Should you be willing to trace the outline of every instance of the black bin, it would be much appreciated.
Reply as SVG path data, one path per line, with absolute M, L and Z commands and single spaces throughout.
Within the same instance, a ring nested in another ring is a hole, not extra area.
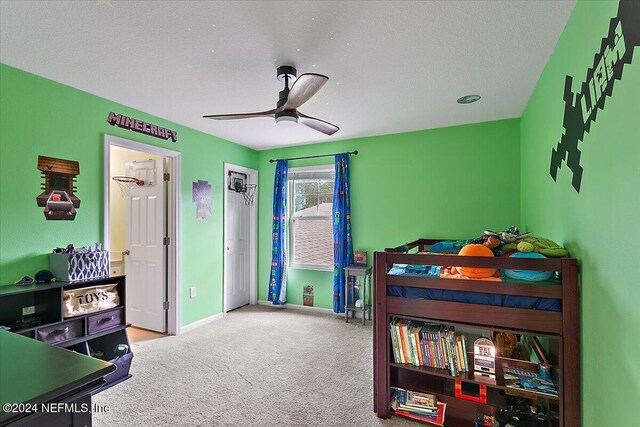
M 125 330 L 122 330 L 97 338 L 88 341 L 89 353 L 92 356 L 107 361 L 116 365 L 116 370 L 106 375 L 105 378 L 106 383 L 102 389 L 106 388 L 129 376 L 130 369 L 133 357 L 128 339 Z M 120 355 L 117 354 L 116 349 L 119 344 L 123 344 L 127 345 L 127 353 Z
M 130 352 L 114 359 L 108 361 L 116 366 L 116 370 L 106 375 L 105 378 L 106 383 L 105 386 L 115 383 L 124 378 L 128 377 L 133 357 L 133 353 Z

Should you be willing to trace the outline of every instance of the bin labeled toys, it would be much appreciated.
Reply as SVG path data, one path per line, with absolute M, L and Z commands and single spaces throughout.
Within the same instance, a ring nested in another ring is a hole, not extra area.
M 72 317 L 104 310 L 118 306 L 120 304 L 120 300 L 116 284 L 110 284 L 74 289 L 64 290 L 63 295 L 63 312 L 65 318 Z

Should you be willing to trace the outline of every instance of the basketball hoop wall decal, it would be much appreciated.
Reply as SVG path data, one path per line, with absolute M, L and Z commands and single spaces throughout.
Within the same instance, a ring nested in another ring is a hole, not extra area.
M 196 219 L 206 219 L 206 217 L 212 215 L 212 202 L 211 185 L 206 180 L 200 180 L 192 183 L 192 200 L 196 205 Z
M 47 220 L 74 220 L 76 216 L 76 211 L 80 206 L 80 200 L 76 195 L 77 188 L 76 183 L 77 177 L 80 173 L 78 161 L 69 160 L 49 157 L 40 155 L 38 159 L 37 169 L 41 172 L 42 180 L 41 187 L 42 193 L 36 197 L 37 205 L 44 208 L 44 215 Z

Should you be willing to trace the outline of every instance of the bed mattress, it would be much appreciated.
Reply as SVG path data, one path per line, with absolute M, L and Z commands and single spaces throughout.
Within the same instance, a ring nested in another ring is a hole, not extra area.
M 387 289 L 387 295 L 406 298 L 435 300 L 477 304 L 540 310 L 561 312 L 561 300 L 558 299 L 508 295 L 478 292 L 420 288 L 389 285 Z M 432 277 L 436 278 L 440 277 L 440 267 L 419 265 L 394 265 L 388 274 L 402 276 Z M 504 286 L 508 286 L 510 282 L 503 282 Z M 538 286 L 549 286 L 541 284 Z

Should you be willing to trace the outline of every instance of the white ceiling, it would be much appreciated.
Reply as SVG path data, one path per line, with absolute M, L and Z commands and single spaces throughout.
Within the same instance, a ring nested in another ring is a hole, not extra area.
M 573 8 L 576 1 L 332 1 L 219 1 L 2 1 L 0 5 L 0 61 L 4 63 L 208 133 L 257 149 L 458 125 L 520 116 Z M 296 65 L 298 73 L 315 72 L 328 75 L 331 79 L 317 95 L 299 109 L 304 113 L 336 124 L 341 128 L 332 138 L 300 125 L 290 128 L 277 127 L 271 118 L 259 118 L 231 121 L 202 120 L 201 115 L 260 111 L 274 108 L 282 85 L 275 77 L 277 65 Z M 468 105 L 456 104 L 458 96 L 478 93 L 482 101 Z

